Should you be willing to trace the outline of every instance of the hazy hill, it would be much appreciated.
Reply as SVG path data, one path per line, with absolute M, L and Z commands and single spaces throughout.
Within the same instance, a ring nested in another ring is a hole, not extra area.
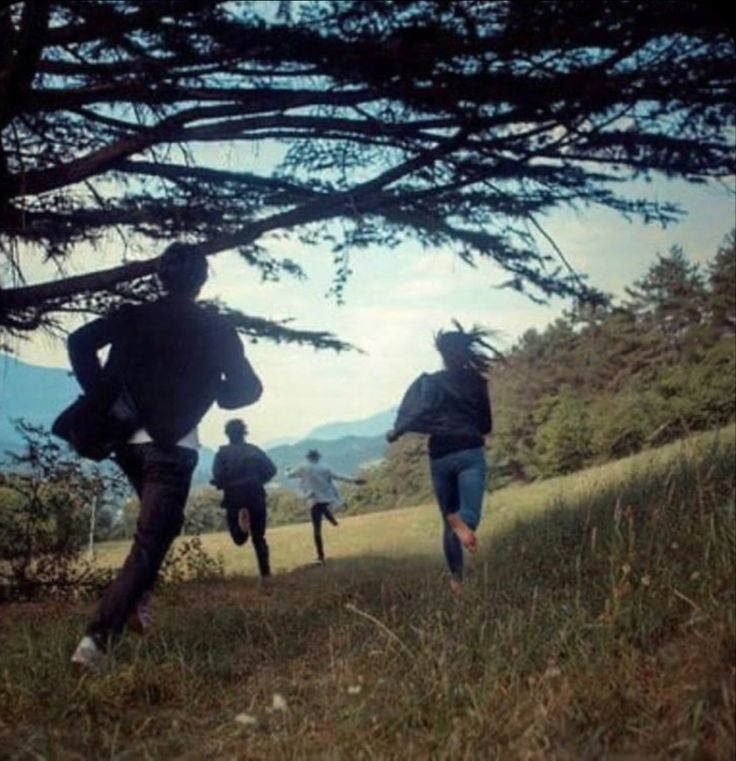
M 268 449 L 267 452 L 279 469 L 276 481 L 288 486 L 288 479 L 283 478 L 285 468 L 302 462 L 308 449 L 318 449 L 322 455 L 324 463 L 337 472 L 346 475 L 353 475 L 359 467 L 383 458 L 387 446 L 384 436 L 357 436 L 349 435 L 330 441 L 309 438 L 290 445 L 282 445 Z
M 68 371 L 28 364 L 6 354 L 0 354 L 0 461 L 5 450 L 17 450 L 22 442 L 11 422 L 15 418 L 24 418 L 32 423 L 49 427 L 58 413 L 80 393 L 77 382 Z M 390 427 L 394 414 L 389 410 L 358 421 L 335 421 L 316 428 L 303 440 L 271 447 L 266 450 L 279 468 L 278 483 L 289 484 L 282 474 L 285 467 L 299 463 L 309 449 L 316 448 L 323 453 L 324 461 L 337 471 L 352 474 L 362 465 L 383 458 L 386 446 L 383 434 Z M 215 451 L 203 445 L 199 451 L 199 461 L 194 479 L 195 486 L 208 483 Z
M 338 421 L 325 424 L 314 429 L 307 435 L 306 439 L 335 440 L 346 436 L 359 437 L 373 437 L 382 436 L 392 427 L 397 409 L 393 408 L 375 414 L 369 417 L 352 421 Z
M 36 366 L 25 363 L 7 354 L 0 354 L 0 459 L 6 449 L 15 449 L 22 443 L 11 422 L 12 419 L 22 417 L 32 423 L 49 427 L 59 412 L 79 395 L 79 386 L 71 374 L 66 370 Z

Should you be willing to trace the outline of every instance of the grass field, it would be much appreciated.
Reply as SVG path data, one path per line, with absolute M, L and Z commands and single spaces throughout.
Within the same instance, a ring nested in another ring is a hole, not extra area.
M 440 556 L 438 519 L 433 505 L 346 518 L 338 529 L 324 526 L 329 563 L 320 569 L 306 566 L 314 554 L 308 524 L 281 527 L 268 532 L 277 576 L 275 592 L 270 598 L 259 593 L 251 547 L 235 548 L 223 534 L 204 537 L 207 549 L 224 557 L 228 578 L 163 587 L 156 599 L 156 632 L 144 639 L 126 638 L 116 651 L 110 670 L 99 676 L 74 674 L 67 662 L 91 606 L 85 604 L 37 603 L 5 607 L 0 635 L 0 758 L 470 759 L 733 758 L 736 666 L 734 479 L 734 428 L 564 478 L 495 493 L 488 498 L 477 556 L 463 598 L 450 595 Z M 100 563 L 119 564 L 128 543 L 103 546 Z

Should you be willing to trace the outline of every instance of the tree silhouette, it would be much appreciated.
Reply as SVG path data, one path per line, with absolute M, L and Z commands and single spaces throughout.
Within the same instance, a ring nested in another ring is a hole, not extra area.
M 467 262 L 489 257 L 508 273 L 508 285 L 540 299 L 553 294 L 592 296 L 541 226 L 543 215 L 558 207 L 596 205 L 664 224 L 679 217 L 674 205 L 626 196 L 615 182 L 657 173 L 699 182 L 733 173 L 733 41 L 726 27 L 696 2 L 618 2 L 414 0 L 403 3 L 345 2 L 256 3 L 219 0 L 26 0 L 7 3 L 0 17 L 0 253 L 5 264 L 0 299 L 0 326 L 14 333 L 51 325 L 61 312 L 104 311 L 121 299 L 148 299 L 156 288 L 152 276 L 163 244 L 178 237 L 196 242 L 208 255 L 233 248 L 263 278 L 303 274 L 300 263 L 268 254 L 267 237 L 274 234 L 331 246 L 336 259 L 334 290 L 339 298 L 350 271 L 349 251 L 370 245 L 395 246 L 410 238 L 450 249 Z M 302 333 L 242 314 L 237 317 L 242 332 L 340 347 L 329 334 Z M 59 275 L 51 281 L 28 283 L 41 262 L 55 264 Z M 111 268 L 99 254 L 117 240 L 122 260 Z M 262 161 L 244 159 L 249 145 L 261 149 Z

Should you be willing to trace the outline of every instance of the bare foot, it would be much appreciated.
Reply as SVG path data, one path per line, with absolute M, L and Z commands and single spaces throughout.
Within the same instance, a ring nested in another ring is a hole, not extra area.
M 446 516 L 447 523 L 460 540 L 463 546 L 470 552 L 477 552 L 478 544 L 476 536 L 472 529 L 461 519 L 458 513 L 453 513 Z
M 464 587 L 462 581 L 451 577 L 450 582 L 450 587 L 452 592 L 458 597 L 462 596 Z

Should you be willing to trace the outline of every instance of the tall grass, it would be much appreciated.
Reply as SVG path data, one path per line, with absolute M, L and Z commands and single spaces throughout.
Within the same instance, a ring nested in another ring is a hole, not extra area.
M 563 758 L 733 758 L 734 738 L 736 623 L 734 619 L 734 429 L 641 457 L 531 487 L 516 487 L 495 495 L 486 513 L 481 552 L 473 562 L 464 597 L 451 597 L 437 553 L 437 519 L 431 507 L 348 519 L 326 541 L 337 558 L 325 567 L 282 574 L 273 597 L 263 597 L 250 579 L 238 578 L 172 587 L 160 593 L 157 632 L 145 640 L 126 639 L 116 652 L 114 665 L 103 676 L 76 676 L 66 664 L 85 618 L 85 608 L 42 604 L 11 607 L 4 614 L 0 655 L 0 754 L 10 758 L 246 758 L 250 759 Z M 297 526 L 271 532 L 272 546 L 297 535 Z M 289 563 L 306 559 L 294 551 Z

